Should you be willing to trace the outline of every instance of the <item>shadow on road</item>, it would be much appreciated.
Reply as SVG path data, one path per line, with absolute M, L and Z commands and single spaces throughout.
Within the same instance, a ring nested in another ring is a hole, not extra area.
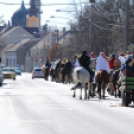
M 2 83 L 2 87 L 3 86 L 7 85 L 7 83 Z

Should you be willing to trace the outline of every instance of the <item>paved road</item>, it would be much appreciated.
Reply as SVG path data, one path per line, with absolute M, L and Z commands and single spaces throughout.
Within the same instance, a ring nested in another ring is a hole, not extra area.
M 59 84 L 52 82 L 47 82 L 42 79 L 37 79 L 31 80 L 31 74 L 27 73 L 23 73 L 22 76 L 17 77 L 16 81 L 10 80 L 5 80 L 3 85 L 0 89 L 0 134 L 134 134 L 134 106 L 127 108 L 123 107 L 119 107 L 120 99 L 112 97 L 107 97 L 106 100 L 99 101 L 97 97 L 89 99 L 90 101 L 79 100 L 79 89 L 77 92 L 77 97 L 74 99 L 72 96 L 73 91 L 70 91 L 70 87 L 73 85 L 67 85 Z

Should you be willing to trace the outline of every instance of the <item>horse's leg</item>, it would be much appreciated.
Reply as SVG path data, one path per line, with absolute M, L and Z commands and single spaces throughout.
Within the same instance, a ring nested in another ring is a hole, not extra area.
M 103 83 L 102 85 L 103 91 L 103 99 L 105 99 L 105 92 L 106 84 Z
M 99 99 L 101 99 L 101 84 L 103 83 L 100 82 L 98 87 Z
M 82 100 L 82 90 L 83 84 L 81 84 L 81 88 L 80 95 L 80 100 Z
M 84 98 L 86 101 L 87 97 L 87 86 L 85 82 L 85 86 L 84 91 L 85 93 Z
M 95 95 L 95 93 L 96 83 L 93 83 L 93 96 L 92 97 L 96 96 Z
M 73 96 L 75 99 L 76 93 L 76 84 L 74 87 L 74 92 Z
M 70 85 L 70 75 L 68 75 L 68 82 Z
M 90 82 L 88 82 L 88 100 L 90 97 Z

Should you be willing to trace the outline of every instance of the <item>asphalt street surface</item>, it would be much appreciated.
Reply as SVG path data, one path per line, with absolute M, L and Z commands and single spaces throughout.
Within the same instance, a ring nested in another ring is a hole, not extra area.
M 132 105 L 126 108 L 120 106 L 120 102 L 121 102 L 119 98 L 115 98 L 107 95 L 106 100 L 99 101 L 98 96 L 94 98 L 90 98 L 90 100 L 79 100 L 79 93 L 80 95 L 79 88 L 76 93 L 76 98 L 72 98 L 73 91 L 70 90 L 73 84 L 69 85 L 70 84 L 59 84 L 54 82 L 46 81 L 42 78 L 36 79 L 31 79 L 31 73 L 22 73 L 22 76 L 17 76 L 16 81 L 14 81 L 11 79 L 5 79 L 3 84 L 0 88 L 0 134 L 134 134 L 134 106 Z

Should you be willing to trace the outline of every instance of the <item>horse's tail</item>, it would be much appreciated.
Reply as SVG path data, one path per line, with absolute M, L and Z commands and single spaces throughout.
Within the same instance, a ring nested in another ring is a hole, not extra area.
M 77 70 L 77 79 L 80 79 L 80 70 Z
M 102 79 L 102 71 L 99 71 L 99 84 L 98 89 L 98 93 L 102 92 L 101 91 Z

